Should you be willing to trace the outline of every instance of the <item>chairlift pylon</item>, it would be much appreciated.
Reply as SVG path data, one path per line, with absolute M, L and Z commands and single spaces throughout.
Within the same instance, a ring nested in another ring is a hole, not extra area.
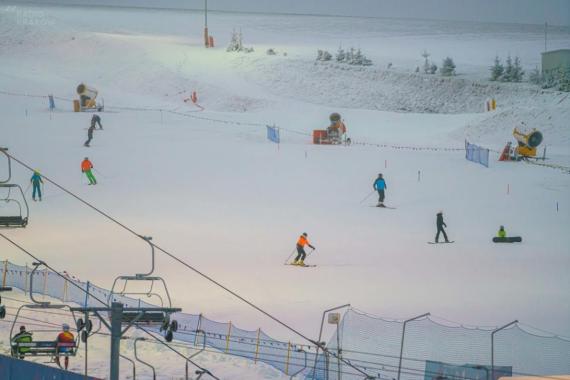
M 68 304 L 53 304 L 47 301 L 40 301 L 34 298 L 33 286 L 34 278 L 39 267 L 46 265 L 43 261 L 33 263 L 33 269 L 30 274 L 29 287 L 29 296 L 32 303 L 20 306 L 14 318 L 10 331 L 11 355 L 14 357 L 24 358 L 30 356 L 51 356 L 54 360 L 58 357 L 65 356 L 76 356 L 79 346 L 79 339 L 80 333 L 83 327 L 77 329 L 77 333 L 74 338 L 74 342 L 64 343 L 66 342 L 59 342 L 55 339 L 34 340 L 33 337 L 34 330 L 25 331 L 27 339 L 21 340 L 17 338 L 19 334 L 15 334 L 15 328 L 18 323 L 20 315 L 23 309 L 40 310 L 55 310 L 53 309 L 63 310 L 67 308 L 70 312 L 72 318 L 75 322 L 75 315 Z M 41 333 L 52 333 L 54 334 L 62 330 L 41 330 Z
M 122 315 L 122 322 L 131 325 L 141 324 L 155 326 L 159 326 L 159 330 L 164 333 L 165 340 L 169 342 L 173 340 L 173 333 L 177 331 L 178 327 L 178 321 L 170 319 L 172 314 L 181 310 L 173 307 L 169 291 L 165 281 L 162 277 L 153 275 L 155 268 L 155 247 L 152 241 L 152 237 L 144 236 L 139 236 L 148 243 L 151 249 L 151 269 L 146 273 L 140 273 L 133 275 L 126 275 L 118 276 L 114 281 L 108 299 L 109 306 L 113 302 L 120 302 L 122 297 L 137 296 L 145 296 L 149 298 L 155 298 L 159 300 L 160 307 L 143 305 L 139 302 L 138 306 L 125 308 Z M 145 291 L 130 291 L 128 288 L 129 283 L 138 283 L 148 286 Z M 163 289 L 162 294 L 155 290 L 155 284 L 161 284 Z

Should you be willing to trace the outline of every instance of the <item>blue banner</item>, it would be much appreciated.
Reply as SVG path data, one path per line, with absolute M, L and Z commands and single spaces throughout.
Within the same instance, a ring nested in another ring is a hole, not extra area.
M 443 379 L 464 380 L 473 380 L 478 379 L 497 380 L 501 377 L 512 377 L 512 366 L 495 366 L 493 371 L 492 366 L 474 364 L 454 365 L 441 362 L 428 360 L 426 362 L 424 380 L 439 380 Z
M 267 127 L 267 139 L 278 144 L 280 143 L 280 139 L 279 130 L 277 127 L 273 126 L 274 127 L 269 126 L 265 126 Z
M 489 167 L 489 149 L 483 148 L 465 141 L 466 159 L 473 162 L 478 163 L 486 167 Z

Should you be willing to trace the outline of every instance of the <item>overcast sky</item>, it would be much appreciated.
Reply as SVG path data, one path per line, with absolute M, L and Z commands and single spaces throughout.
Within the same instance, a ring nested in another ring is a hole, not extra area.
M 570 0 L 207 0 L 211 9 L 232 11 L 327 14 L 334 15 L 357 16 L 418 18 L 498 22 L 543 24 L 545 21 L 553 25 L 570 26 Z M 44 3 L 142 6 L 149 7 L 202 8 L 205 0 L 37 0 L 33 2 Z M 18 0 L 0 0 L 0 2 L 18 3 Z

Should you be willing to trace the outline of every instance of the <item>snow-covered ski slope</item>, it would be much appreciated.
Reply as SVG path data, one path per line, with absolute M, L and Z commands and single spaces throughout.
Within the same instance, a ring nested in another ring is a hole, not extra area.
M 568 116 L 570 101 L 563 93 L 538 91 L 528 85 L 491 84 L 483 80 L 495 55 L 519 55 L 528 71 L 538 62 L 543 43 L 539 27 L 408 21 L 255 15 L 211 14 L 209 26 L 219 48 L 202 48 L 202 15 L 194 12 L 76 7 L 2 6 L 0 29 L 0 91 L 75 98 L 74 89 L 81 81 L 98 88 L 107 110 L 101 114 L 104 130 L 96 132 L 90 149 L 83 147 L 91 115 L 71 112 L 71 102 L 56 99 L 57 110 L 50 114 L 47 99 L 0 94 L 0 142 L 15 155 L 125 223 L 288 322 L 307 335 L 315 338 L 322 310 L 346 302 L 377 315 L 406 317 L 427 312 L 471 325 L 498 325 L 515 319 L 563 335 L 570 335 L 569 255 L 570 177 L 558 170 L 519 163 L 492 163 L 488 169 L 464 160 L 464 152 L 416 148 L 462 148 L 465 139 L 497 150 L 512 139 L 511 130 L 520 123 L 543 130 L 551 161 L 566 166 L 570 163 Z M 109 287 L 115 276 L 147 269 L 148 246 L 46 183 L 43 203 L 32 203 L 29 228 L 9 231 L 10 236 L 53 266 Z M 163 256 L 158 256 L 157 271 L 166 277 L 177 307 L 251 330 L 261 327 L 277 339 L 299 338 Z M 397 149 L 355 144 L 351 147 L 311 146 L 309 132 L 326 127 L 330 112 L 341 112 L 354 141 L 412 148 Z M 313 63 L 318 48 L 334 52 L 339 45 L 360 47 L 376 66 L 363 70 Z M 438 65 L 447 54 L 459 65 L 457 82 L 412 75 L 426 48 Z M 317 249 L 307 261 L 317 268 L 298 268 L 283 265 L 299 234 L 306 231 Z M 374 209 L 375 195 L 362 202 L 380 171 L 388 183 L 386 203 L 397 210 Z M 452 245 L 427 245 L 435 233 L 435 214 L 443 209 Z M 233 28 L 243 31 L 245 45 L 256 48 L 250 55 L 224 52 Z M 522 245 L 494 245 L 490 241 L 502 223 L 509 234 L 524 236 Z M 87 186 L 79 165 L 86 155 L 92 160 L 99 185 Z M 559 27 L 550 36 L 551 48 L 567 47 L 569 30 Z M 282 126 L 280 148 L 265 139 L 265 123 Z M 497 87 L 498 112 L 478 113 Z M 2 255 L 17 263 L 25 260 L 18 251 L 3 242 Z M 31 174 L 16 166 L 14 176 L 25 188 Z M 195 90 L 203 111 L 183 101 Z M 402 107 L 388 97 L 393 93 L 406 104 Z M 279 56 L 266 56 L 265 49 L 276 48 Z M 126 109 L 165 109 L 178 113 Z M 389 62 L 394 64 L 390 72 L 383 71 Z M 428 83 L 418 90 L 418 81 Z

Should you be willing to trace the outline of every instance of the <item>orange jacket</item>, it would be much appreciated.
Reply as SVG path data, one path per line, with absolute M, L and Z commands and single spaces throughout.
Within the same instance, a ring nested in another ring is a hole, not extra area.
M 297 243 L 297 245 L 303 247 L 306 245 L 314 249 L 314 248 L 310 243 L 307 238 L 303 235 L 301 235 L 298 240 Z
M 71 332 L 65 331 L 60 333 L 59 333 L 57 337 L 57 342 L 64 343 L 73 343 L 75 339 L 74 340 L 74 336 Z
M 81 164 L 81 168 L 82 172 L 84 172 L 93 168 L 93 167 L 92 163 L 88 160 L 83 160 Z

